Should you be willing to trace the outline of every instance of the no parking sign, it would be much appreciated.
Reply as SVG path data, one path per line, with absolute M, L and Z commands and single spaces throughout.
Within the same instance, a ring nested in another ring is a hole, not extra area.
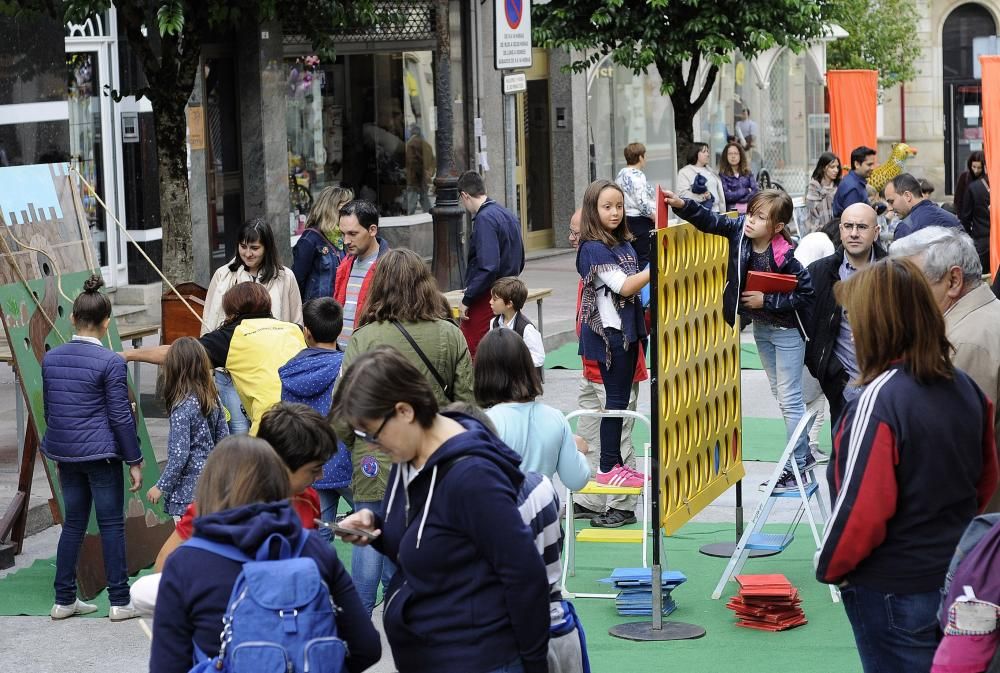
M 495 67 L 499 70 L 522 68 L 530 68 L 532 63 L 531 52 L 532 48 L 531 33 L 530 0 L 494 0 L 495 10 Z

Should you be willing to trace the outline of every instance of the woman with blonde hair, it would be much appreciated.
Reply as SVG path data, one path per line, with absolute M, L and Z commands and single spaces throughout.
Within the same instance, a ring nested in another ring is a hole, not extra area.
M 426 263 L 420 255 L 410 249 L 400 248 L 387 251 L 380 259 L 373 273 L 368 295 L 343 359 L 341 372 L 345 372 L 361 355 L 378 347 L 388 345 L 399 351 L 425 378 L 439 404 L 444 406 L 454 401 L 474 402 L 472 362 L 464 335 L 449 318 L 450 309 Z M 369 509 L 380 515 L 390 464 L 389 457 L 371 445 L 356 440 L 355 434 L 343 420 L 335 417 L 335 427 L 340 437 L 352 454 L 354 511 Z M 390 562 L 383 565 L 381 556 L 374 549 L 358 547 L 353 551 L 352 573 L 363 603 L 370 613 L 374 606 L 379 578 L 387 587 L 393 568 Z
M 968 523 L 986 506 L 998 482 L 992 403 L 967 374 L 953 366 L 943 318 L 921 269 L 908 259 L 886 258 L 869 265 L 835 287 L 836 298 L 850 320 L 863 394 L 848 403 L 834 432 L 833 455 L 827 476 L 834 507 L 817 560 L 818 581 L 839 585 L 865 673 L 929 671 L 940 636 L 936 617 L 945 578 L 954 550 Z
M 293 249 L 293 261 L 292 270 L 296 279 L 303 303 L 316 297 L 333 297 L 336 271 L 345 254 L 342 236 L 339 227 L 339 210 L 354 198 L 353 190 L 347 188 L 330 186 L 322 190 L 310 210 L 305 229 Z

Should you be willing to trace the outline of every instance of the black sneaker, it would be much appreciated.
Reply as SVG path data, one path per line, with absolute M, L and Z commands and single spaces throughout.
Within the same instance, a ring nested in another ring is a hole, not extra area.
M 625 510 L 621 510 L 613 508 L 609 508 L 607 512 L 598 515 L 591 519 L 590 526 L 597 527 L 616 528 L 628 524 L 633 524 L 637 522 L 634 512 Z
M 804 477 L 806 473 L 812 470 L 817 466 L 818 462 L 815 456 L 810 451 L 807 455 L 805 463 L 799 470 Z
M 790 470 L 786 469 L 779 478 L 774 487 L 773 492 L 776 493 L 783 493 L 795 491 L 798 489 L 794 473 Z
M 590 509 L 575 503 L 573 505 L 573 519 L 586 519 L 590 520 L 602 514 L 601 512 Z

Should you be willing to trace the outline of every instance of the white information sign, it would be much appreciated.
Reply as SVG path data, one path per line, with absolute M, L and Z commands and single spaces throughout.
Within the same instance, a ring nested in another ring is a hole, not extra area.
M 495 8 L 495 68 L 499 70 L 514 69 L 526 69 L 531 67 L 532 55 L 530 0 L 494 0 Z

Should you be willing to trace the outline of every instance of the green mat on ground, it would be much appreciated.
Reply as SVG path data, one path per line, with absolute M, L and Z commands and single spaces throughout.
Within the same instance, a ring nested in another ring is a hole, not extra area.
M 544 365 L 545 369 L 553 369 L 582 370 L 582 364 L 581 359 L 578 353 L 578 342 L 572 341 L 546 353 L 545 363 Z
M 618 616 L 611 599 L 575 599 L 574 604 L 586 632 L 591 665 L 593 671 L 680 671 L 703 673 L 730 670 L 742 673 L 773 673 L 777 671 L 795 671 L 799 673 L 860 673 L 861 667 L 851 630 L 842 605 L 832 603 L 827 586 L 815 582 L 812 563 L 814 548 L 807 526 L 800 526 L 794 543 L 782 553 L 770 558 L 748 560 L 744 573 L 751 574 L 783 573 L 800 590 L 803 610 L 810 623 L 785 632 L 769 633 L 736 627 L 733 613 L 724 607 L 727 599 L 739 590 L 735 582 L 729 584 L 719 601 L 710 598 L 728 560 L 703 556 L 697 551 L 703 544 L 734 540 L 734 527 L 723 524 L 690 523 L 665 541 L 664 568 L 682 571 L 689 580 L 672 593 L 678 607 L 666 620 L 695 624 L 707 629 L 704 639 L 668 642 L 632 642 L 611 637 L 607 629 L 619 624 L 650 619 Z M 567 580 L 569 591 L 602 593 L 611 591 L 610 587 L 595 580 L 609 576 L 611 568 L 641 566 L 637 545 L 588 543 L 576 545 L 576 576 Z M 786 532 L 787 526 L 778 525 L 765 527 L 766 532 Z M 577 521 L 578 530 L 587 521 Z
M 763 368 L 756 345 L 752 343 L 741 343 L 740 356 L 741 369 L 746 370 L 762 370 Z
M 578 350 L 578 342 L 569 342 L 547 353 L 544 367 L 549 369 L 582 370 L 582 365 Z M 759 370 L 763 369 L 755 344 L 744 342 L 741 346 L 741 369 L 750 370 Z
M 53 583 L 55 575 L 55 558 L 38 559 L 30 566 L 23 568 L 0 579 L 0 616 L 48 616 L 54 601 Z M 109 611 L 108 591 L 104 590 L 96 598 L 89 602 L 96 604 L 98 608 L 97 612 L 84 616 L 93 618 L 100 617 L 107 618 Z M 151 569 L 141 570 L 137 577 L 151 573 Z
M 743 457 L 744 461 L 777 462 L 787 442 L 786 429 L 783 419 L 743 417 Z M 644 447 L 650 440 L 646 425 L 638 422 L 633 425 L 632 440 L 638 456 L 645 456 Z M 819 437 L 819 446 L 826 453 L 830 453 L 831 441 L 830 426 L 828 418 L 821 429 Z M 576 420 L 572 420 L 571 427 L 576 428 Z
M 787 442 L 786 426 L 783 419 L 767 418 L 754 418 L 744 416 L 742 420 L 743 426 L 743 460 L 750 461 L 777 462 L 781 456 Z M 831 439 L 829 420 L 827 419 L 820 431 L 819 440 L 819 446 L 826 453 L 830 453 Z

